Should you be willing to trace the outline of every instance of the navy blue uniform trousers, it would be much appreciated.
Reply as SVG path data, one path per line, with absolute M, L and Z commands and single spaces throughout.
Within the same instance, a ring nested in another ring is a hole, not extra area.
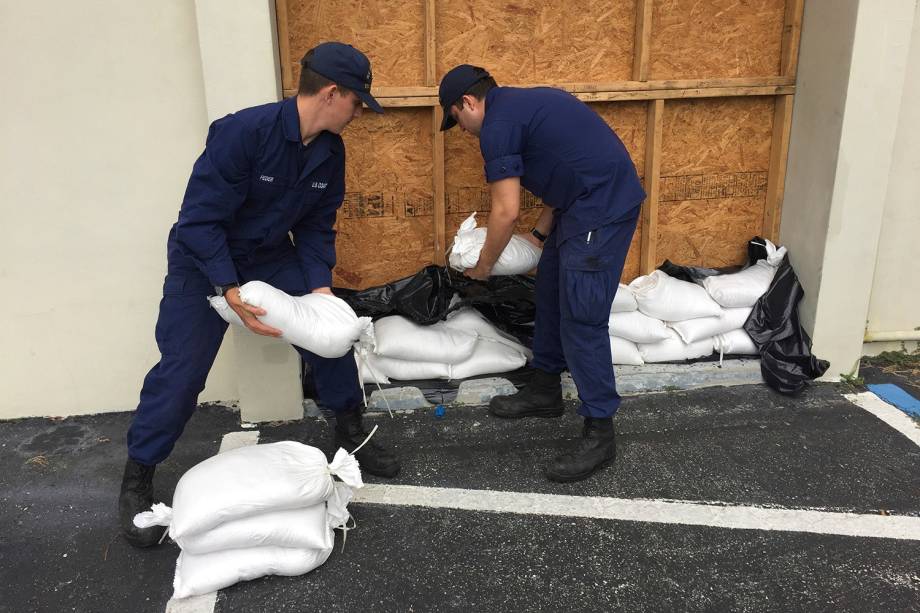
M 558 373 L 568 367 L 578 391 L 581 405 L 577 412 L 586 417 L 603 418 L 614 416 L 622 401 L 616 390 L 608 329 L 610 311 L 637 223 L 639 211 L 638 207 L 625 218 L 572 237 L 560 244 L 556 242 L 556 231 L 548 237 L 538 266 L 536 284 L 536 314 L 532 366 L 548 372 Z
M 214 292 L 206 277 L 196 270 L 175 270 L 171 268 L 165 280 L 155 335 L 161 358 L 145 377 L 139 403 L 128 433 L 129 456 L 138 463 L 149 465 L 158 464 L 167 458 L 196 407 L 198 396 L 203 389 L 228 325 L 210 306 L 206 296 Z M 341 358 L 323 358 L 303 349 L 294 347 L 312 368 L 319 402 L 334 412 L 346 411 L 360 405 L 362 398 L 356 364 L 351 351 Z M 291 295 L 307 294 L 303 273 L 297 262 L 292 260 L 262 277 L 249 278 L 261 280 Z

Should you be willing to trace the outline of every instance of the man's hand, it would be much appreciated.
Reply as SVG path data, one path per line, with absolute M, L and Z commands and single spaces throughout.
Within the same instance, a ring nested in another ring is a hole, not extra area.
M 310 293 L 317 293 L 321 294 L 334 295 L 330 287 L 320 287 L 315 289 Z
M 247 328 L 256 334 L 273 337 L 280 337 L 283 333 L 279 330 L 264 324 L 257 319 L 257 316 L 262 316 L 267 313 L 264 309 L 247 304 L 243 302 L 240 296 L 239 288 L 234 287 L 226 291 L 224 296 L 228 304 L 237 314 Z
M 487 281 L 491 273 L 491 267 L 486 268 L 480 261 L 476 265 L 475 267 L 464 271 L 464 275 L 472 279 L 482 281 Z

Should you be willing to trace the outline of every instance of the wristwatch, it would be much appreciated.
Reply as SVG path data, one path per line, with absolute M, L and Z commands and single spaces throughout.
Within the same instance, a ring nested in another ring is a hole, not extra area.
M 535 227 L 531 230 L 531 234 L 536 238 L 542 243 L 546 241 L 547 237 L 547 236 L 538 231 Z
M 238 288 L 240 283 L 229 283 L 231 284 L 219 285 L 215 285 L 214 288 L 215 292 L 215 296 L 219 297 L 223 297 L 228 290 L 235 287 Z

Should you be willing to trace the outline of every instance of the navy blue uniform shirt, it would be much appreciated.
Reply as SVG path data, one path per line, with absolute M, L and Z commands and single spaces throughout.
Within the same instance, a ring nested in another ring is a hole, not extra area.
M 302 144 L 295 97 L 246 109 L 212 122 L 204 151 L 194 165 L 177 221 L 170 233 L 168 247 L 170 272 L 183 272 L 194 266 L 203 272 L 213 286 L 251 280 L 291 260 L 298 260 L 309 290 L 331 285 L 331 270 L 335 264 L 335 215 L 344 198 L 345 151 L 341 136 L 323 131 L 307 147 Z
M 553 88 L 523 88 L 495 87 L 486 94 L 485 115 L 479 138 L 487 183 L 518 175 L 522 186 L 555 209 L 556 243 L 615 221 L 631 213 L 646 197 L 629 155 L 621 141 L 599 115 L 569 93 Z

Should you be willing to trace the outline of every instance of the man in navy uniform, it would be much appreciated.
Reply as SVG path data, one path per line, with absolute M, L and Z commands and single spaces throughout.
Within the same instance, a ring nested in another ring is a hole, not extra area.
M 144 379 L 140 401 L 127 435 L 128 455 L 119 501 L 120 523 L 127 540 L 138 547 L 155 545 L 163 529 L 137 529 L 133 524 L 134 514 L 149 509 L 153 499 L 152 480 L 155 466 L 167 458 L 194 410 L 228 325 L 208 304 L 207 295 L 222 295 L 252 333 L 279 337 L 281 332 L 258 321 L 265 311 L 241 302 L 239 284 L 258 279 L 292 295 L 331 293 L 331 270 L 335 264 L 335 219 L 345 193 L 345 151 L 340 132 L 362 113 L 362 103 L 380 114 L 383 110 L 370 93 L 372 74 L 368 57 L 349 45 L 333 42 L 318 45 L 304 56 L 297 95 L 282 101 L 245 109 L 216 121 L 210 126 L 204 151 L 194 165 L 177 221 L 172 227 L 167 242 L 168 266 L 155 334 L 161 358 Z M 350 452 L 367 437 L 361 418 L 362 395 L 353 353 L 332 360 L 295 348 L 312 369 L 319 401 L 336 413 L 335 443 Z M 391 478 L 399 472 L 398 458 L 372 440 L 355 455 L 364 471 Z
M 537 269 L 533 377 L 524 389 L 513 395 L 495 397 L 490 403 L 490 413 L 501 418 L 558 417 L 563 413 L 560 374 L 567 366 L 577 387 L 581 403 L 578 411 L 584 418 L 582 437 L 568 452 L 554 459 L 544 471 L 550 480 L 562 482 L 582 480 L 615 460 L 615 433 L 612 419 L 622 400 L 616 391 L 607 327 L 609 314 L 645 194 L 627 150 L 611 128 L 585 104 L 562 90 L 550 88 L 500 88 L 485 69 L 462 64 L 449 71 L 440 82 L 439 102 L 445 111 L 441 131 L 456 125 L 478 137 L 492 200 L 485 243 L 476 266 L 466 271 L 468 277 L 484 281 L 509 241 L 519 214 L 521 186 L 542 199 L 545 205 L 529 239 L 544 250 Z

